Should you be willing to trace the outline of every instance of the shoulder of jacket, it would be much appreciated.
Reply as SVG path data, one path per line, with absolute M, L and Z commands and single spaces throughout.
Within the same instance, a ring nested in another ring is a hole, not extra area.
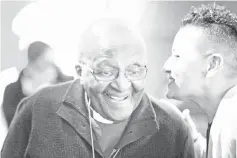
M 165 120 L 166 123 L 170 123 L 177 127 L 178 128 L 184 128 L 186 130 L 187 127 L 182 115 L 181 111 L 173 104 L 169 101 L 165 99 L 155 99 L 154 97 L 150 96 L 149 97 L 150 99 L 157 116 L 157 119 L 160 119 L 160 121 Z

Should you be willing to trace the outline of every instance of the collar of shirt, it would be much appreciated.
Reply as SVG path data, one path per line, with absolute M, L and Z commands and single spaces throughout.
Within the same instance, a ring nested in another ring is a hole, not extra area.
M 86 106 L 88 106 L 92 112 L 92 118 L 99 122 L 106 124 L 113 124 L 114 122 L 110 120 L 106 119 L 103 117 L 91 107 L 91 103 L 89 98 L 88 97 L 86 91 L 85 93 L 85 100 Z
M 231 142 L 234 142 L 233 139 L 236 139 L 237 123 L 236 125 L 237 117 L 237 105 L 236 107 L 237 99 L 237 86 L 233 87 L 227 91 L 220 103 L 215 116 L 213 120 L 212 126 L 210 132 L 210 137 L 209 144 L 210 142 L 208 153 L 210 153 L 211 157 L 229 157 L 226 155 L 232 154 L 232 152 L 227 152 L 232 148 L 231 146 Z

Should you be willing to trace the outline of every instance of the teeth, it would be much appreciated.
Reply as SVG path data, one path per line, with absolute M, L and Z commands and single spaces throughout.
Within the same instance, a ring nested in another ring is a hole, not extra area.
M 108 94 L 105 94 L 112 99 L 119 101 L 125 100 L 128 96 L 124 97 L 120 97 L 112 96 Z

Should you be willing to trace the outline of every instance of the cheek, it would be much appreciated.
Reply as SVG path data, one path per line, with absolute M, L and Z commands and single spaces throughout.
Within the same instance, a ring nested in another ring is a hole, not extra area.
M 203 73 L 201 69 L 201 65 L 198 63 L 193 63 L 195 62 L 177 67 L 177 70 L 175 76 L 176 84 L 180 87 L 184 87 L 188 88 L 188 89 L 192 87 L 199 86 L 203 78 Z
M 104 91 L 109 84 L 109 82 L 106 82 L 98 81 L 93 77 L 95 76 L 89 75 L 88 75 L 82 78 L 82 84 L 84 87 L 84 88 L 88 90 L 89 88 L 91 92 L 92 90 L 93 92 L 94 93 L 100 93 Z
M 172 74 L 171 74 L 174 79 L 175 79 L 175 83 L 179 86 L 181 85 L 183 81 L 186 77 L 185 76 L 185 71 L 184 73 L 183 68 L 177 68 L 179 67 L 175 68 Z
M 132 82 L 132 86 L 135 92 L 140 92 L 144 90 L 145 84 L 145 80 L 140 80 L 138 81 L 134 81 Z
M 109 84 L 109 83 L 102 82 L 98 81 L 94 81 L 93 85 L 90 86 L 92 90 L 96 93 L 102 93 L 106 88 Z
M 187 62 L 181 62 L 183 63 L 179 62 L 181 63 L 177 63 L 173 69 L 171 76 L 172 75 L 173 78 L 174 76 L 175 82 L 179 87 L 184 83 L 187 83 L 189 80 L 189 78 L 192 78 L 194 73 L 195 73 L 195 71 L 192 66 L 192 64 L 190 64 Z

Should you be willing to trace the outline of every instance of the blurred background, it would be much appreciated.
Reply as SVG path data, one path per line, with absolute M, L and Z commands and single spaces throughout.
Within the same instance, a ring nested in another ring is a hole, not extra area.
M 165 76 L 162 71 L 162 67 L 168 57 L 171 53 L 171 48 L 174 37 L 179 28 L 181 19 L 190 9 L 190 7 L 213 2 L 191 1 L 151 1 L 144 1 L 140 4 L 141 12 L 139 12 L 139 16 L 140 20 L 137 25 L 139 29 L 144 37 L 147 44 L 148 54 L 148 66 L 149 72 L 147 78 L 146 90 L 156 98 L 164 98 L 164 94 L 166 82 L 167 82 Z M 14 68 L 15 71 L 19 72 L 27 65 L 27 55 L 24 50 L 24 46 L 19 46 L 20 39 L 12 30 L 12 23 L 15 16 L 26 6 L 32 3 L 32 1 L 1 1 L 1 72 L 9 68 Z M 205 136 L 205 133 L 207 124 L 206 119 L 200 110 L 194 105 L 190 103 L 185 103 L 176 101 L 172 101 L 181 111 L 186 108 L 189 108 L 192 116 L 197 125 L 198 130 Z M 69 58 L 64 59 L 66 53 L 64 52 L 57 56 L 63 55 L 62 56 L 59 61 L 59 65 L 68 75 L 73 71 L 66 65 L 72 63 Z M 125 13 L 123 7 L 127 8 L 128 11 L 137 5 L 129 4 L 129 0 L 122 4 L 119 4 L 119 0 L 110 0 L 114 2 L 114 6 L 120 5 L 120 8 L 116 8 L 118 12 L 124 12 L 125 17 L 127 13 Z M 233 11 L 237 12 L 237 2 L 231 1 L 228 2 L 224 1 L 218 1 L 217 4 L 224 5 Z M 59 32 L 55 34 L 55 37 L 63 39 L 61 42 L 68 38 L 66 33 Z M 45 24 L 45 27 L 50 27 L 52 22 L 51 20 L 50 22 Z M 69 49 L 66 44 L 63 49 Z M 77 20 L 75 17 L 67 17 L 72 19 Z M 58 6 L 57 1 L 53 5 Z M 133 19 L 138 17 L 129 17 Z M 37 17 L 33 19 L 37 21 Z M 66 12 L 64 9 L 62 13 Z M 139 1 L 135 2 L 139 4 Z M 71 1 L 66 2 L 70 3 Z M 136 12 L 134 12 L 135 16 Z

